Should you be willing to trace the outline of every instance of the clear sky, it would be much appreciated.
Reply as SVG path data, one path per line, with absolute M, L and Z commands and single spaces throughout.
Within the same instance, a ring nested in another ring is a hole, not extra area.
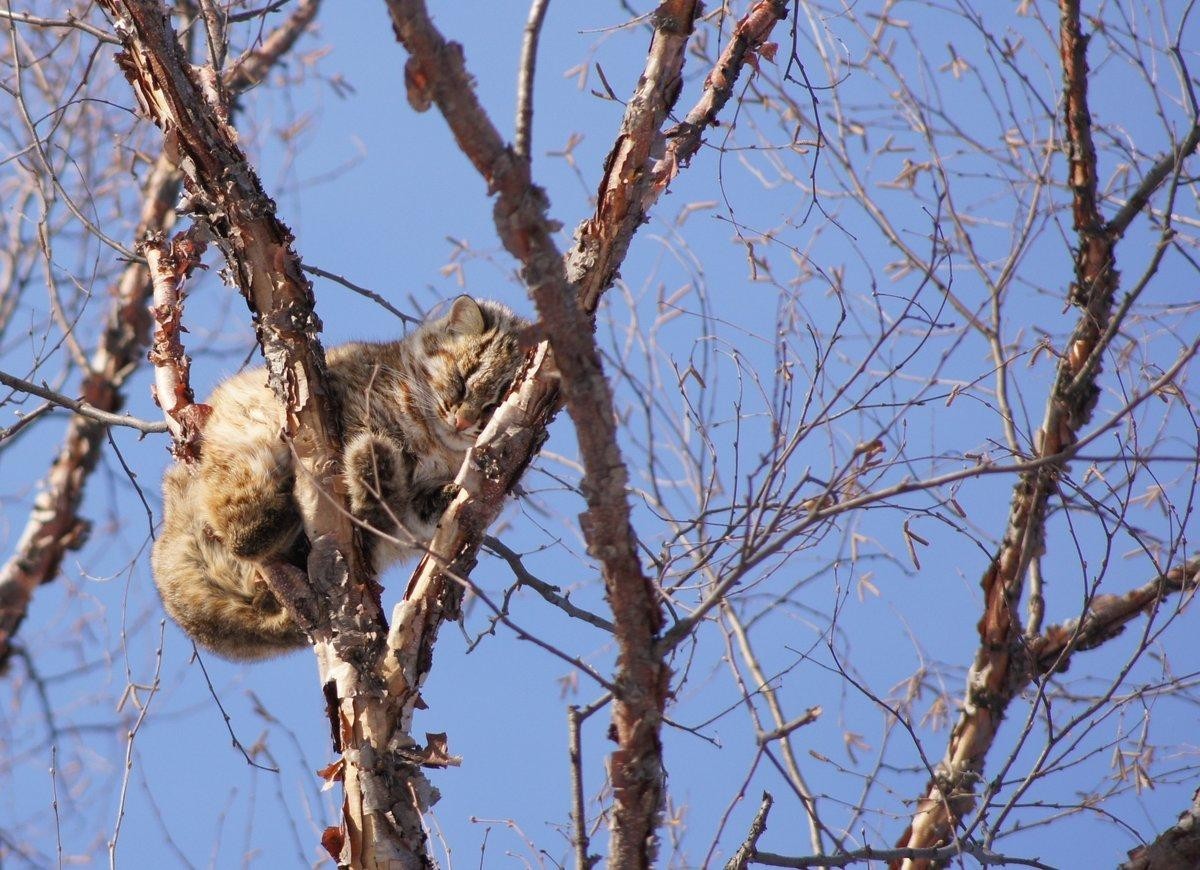
M 804 327 L 779 335 L 779 312 L 793 311 L 827 338 L 843 311 L 869 335 L 916 298 L 921 307 L 859 381 L 848 378 L 870 347 L 850 329 L 823 374 L 828 396 L 844 378 L 868 410 L 814 433 L 788 465 L 789 481 L 825 476 L 861 440 L 886 427 L 888 451 L 910 457 L 876 484 L 963 466 L 962 454 L 997 448 L 996 410 L 974 380 L 989 370 L 982 341 L 960 337 L 962 318 L 922 276 L 892 269 L 899 255 L 846 188 L 846 171 L 817 162 L 826 218 L 803 190 L 816 159 L 758 101 L 753 90 L 729 140 L 721 127 L 693 162 L 641 231 L 599 321 L 610 371 L 621 361 L 632 377 L 615 381 L 635 490 L 636 524 L 649 554 L 665 553 L 663 512 L 686 517 L 691 501 L 685 452 L 708 438 L 723 482 L 714 503 L 727 503 L 770 444 L 770 409 L 788 359 L 796 379 L 811 378 L 817 362 Z M 314 663 L 305 652 L 250 667 L 194 656 L 190 641 L 163 617 L 148 573 L 149 522 L 134 487 L 109 448 L 84 505 L 96 528 L 86 549 L 68 556 L 61 579 L 39 590 L 21 634 L 46 685 L 49 719 L 21 661 L 0 682 L 0 831 L 40 832 L 31 866 L 53 856 L 57 823 L 65 853 L 101 863 L 121 811 L 118 859 L 123 866 L 302 866 L 318 860 L 319 831 L 335 819 L 336 790 L 320 793 L 314 772 L 333 759 Z M 956 517 L 919 494 L 838 522 L 821 541 L 765 563 L 741 593 L 758 655 L 792 718 L 819 704 L 825 713 L 793 739 L 802 769 L 836 829 L 869 788 L 853 837 L 888 846 L 899 834 L 927 776 L 912 738 L 876 703 L 881 698 L 909 713 L 930 762 L 940 759 L 977 639 L 980 573 L 1003 528 L 1011 477 L 971 480 L 955 492 L 967 516 Z M 437 112 L 415 114 L 405 99 L 402 53 L 380 3 L 330 4 L 288 68 L 304 80 L 286 96 L 266 87 L 250 95 L 239 127 L 305 261 L 373 289 L 413 315 L 465 290 L 534 313 L 495 231 L 484 184 L 456 148 Z M 566 708 L 600 696 L 585 676 L 502 627 L 467 651 L 488 624 L 486 608 L 474 601 L 461 628 L 444 626 L 414 733 L 445 732 L 463 767 L 429 774 L 443 795 L 432 816 L 438 843 L 456 866 L 555 866 L 570 859 Z M 724 859 L 742 838 L 764 787 L 779 800 L 761 847 L 790 855 L 810 852 L 799 802 L 768 759 L 752 771 L 753 731 L 725 659 L 738 659 L 735 638 L 712 627 L 671 663 L 679 676 L 665 736 L 671 801 L 662 854 L 688 867 Z M 1025 793 L 1016 817 L 1042 821 L 1064 806 L 1064 821 L 998 842 L 996 849 L 1070 867 L 1113 863 L 1138 841 L 1104 814 L 1065 812 L 1086 793 L 1119 786 L 1109 762 L 1134 748 L 1143 723 L 1163 759 L 1157 786 L 1104 805 L 1144 836 L 1168 824 L 1193 791 L 1195 711 L 1155 698 L 1164 674 L 1190 679 L 1196 658 L 1176 628 L 1156 661 L 1142 661 L 1120 689 L 1145 701 L 1101 707 L 1077 745 L 1053 747 L 1069 762 Z M 534 132 L 534 176 L 548 190 L 563 249 L 589 205 L 623 110 L 602 91 L 628 96 L 641 69 L 649 36 L 616 4 L 551 3 L 539 60 Z M 954 111 L 936 119 L 936 136 L 961 128 L 983 149 L 1001 141 L 1008 123 L 993 106 L 1036 118 L 1036 107 L 1000 91 L 981 36 L 958 15 L 903 3 L 907 26 L 896 29 L 897 76 Z M 496 532 L 543 579 L 599 613 L 607 608 L 574 520 L 583 508 L 572 426 L 565 413 Z M 889 183 L 927 156 L 884 72 L 854 69 L 837 85 L 862 115 L 862 172 L 905 241 L 929 248 L 932 189 L 927 168 L 914 188 Z M 510 135 L 524 3 L 434 4 L 441 29 L 464 45 L 482 102 L 499 128 Z M 1061 295 L 1070 278 L 1069 217 L 1058 210 L 1037 228 L 1012 291 L 1009 338 L 1027 354 L 1040 334 L 1067 330 Z M 1148 560 L 1121 531 L 1055 519 L 1056 622 L 1076 615 L 1087 582 L 1117 562 L 1111 592 L 1148 580 Z M 187 311 L 195 388 L 201 394 L 252 356 L 253 338 L 243 301 L 217 280 L 213 270 L 194 287 Z M 1022 224 L 1016 200 L 1030 195 L 968 148 L 945 150 L 958 207 L 975 220 L 978 259 L 999 262 Z M 608 674 L 615 651 L 606 636 L 522 590 L 511 601 L 514 622 Z M 16 540 L 59 430 L 49 425 L 2 454 L 3 542 Z M 404 325 L 377 305 L 327 281 L 315 284 L 326 344 L 397 336 Z M 1139 143 L 1130 155 L 1158 154 L 1169 145 L 1147 98 L 1111 60 L 1096 111 Z M 816 85 L 829 85 L 811 47 L 813 34 L 848 60 L 864 56 L 864 39 L 845 18 L 816 12 L 801 21 L 799 50 Z M 158 520 L 167 441 L 122 430 L 112 436 Z M 990 26 L 1043 59 L 1037 91 L 1057 101 L 1055 58 L 1039 25 L 1002 4 Z M 1041 708 L 1014 704 L 1005 750 L 1030 718 L 1029 737 L 1004 775 L 1010 794 L 1047 741 Z M 604 710 L 585 724 L 585 792 L 593 798 L 603 785 L 608 717 Z M 1020 364 L 1019 418 L 1041 420 L 1050 355 Z M 1191 268 L 1169 260 L 1149 302 L 1163 311 L 1197 297 Z M 1123 667 L 1133 643 L 1088 653 L 1071 670 L 1092 691 Z M 961 248 L 939 269 L 973 309 L 986 292 Z M 1165 368 L 1179 344 L 1169 325 L 1138 326 L 1147 357 Z M 472 579 L 496 599 L 513 580 L 503 562 L 485 556 Z M 707 428 L 662 429 L 708 391 Z M 129 411 L 147 419 L 156 415 L 144 376 L 132 383 Z M 9 331 L 0 367 L 20 371 L 32 351 Z M 978 75 L 925 79 L 958 52 Z M 695 100 L 706 66 L 691 56 L 681 107 Z M 1135 241 L 1122 270 L 1139 275 L 1152 243 Z M 1177 522 L 1147 509 L 1128 523 L 1157 530 Z M 1164 424 L 1186 454 L 1192 433 L 1174 417 Z M 1104 408 L 1140 383 L 1107 383 Z M 928 542 L 907 556 L 904 523 Z M 97 286 L 86 316 L 99 319 L 106 300 Z M 276 772 L 249 767 L 227 729 L 257 760 Z M 150 709 L 131 744 L 125 737 L 147 699 Z M 1192 484 L 1176 465 L 1170 484 L 1186 495 Z M 823 121 L 833 125 L 836 106 L 819 91 Z M 812 109 L 802 87 L 790 85 L 801 111 Z M 402 567 L 382 579 L 391 590 L 402 586 Z M 663 491 L 663 505 L 650 505 L 652 476 Z M 901 378 L 883 376 L 908 355 Z M 1048 137 L 1046 118 L 1026 129 Z M 648 423 L 642 397 L 658 402 Z M 861 690 L 835 672 L 847 666 Z M 593 848 L 607 842 L 602 821 Z

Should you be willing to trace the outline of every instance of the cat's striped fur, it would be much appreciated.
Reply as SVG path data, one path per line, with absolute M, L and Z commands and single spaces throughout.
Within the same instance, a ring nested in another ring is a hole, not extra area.
M 328 385 L 340 409 L 345 447 L 343 465 L 351 510 L 357 520 L 386 535 L 366 534 L 377 570 L 423 548 L 454 491 L 452 481 L 469 449 L 523 364 L 518 334 L 528 323 L 498 303 L 459 296 L 446 316 L 429 322 L 403 340 L 387 343 L 352 343 L 328 350 Z M 305 636 L 262 581 L 255 563 L 280 558 L 302 567 L 308 544 L 302 531 L 308 507 L 299 506 L 293 493 L 295 477 L 292 452 L 280 435 L 281 410 L 260 368 L 231 377 L 214 391 L 199 466 L 170 468 L 164 479 L 164 523 L 151 557 L 154 577 L 169 615 L 196 641 L 220 655 L 235 659 L 260 659 L 305 644 Z

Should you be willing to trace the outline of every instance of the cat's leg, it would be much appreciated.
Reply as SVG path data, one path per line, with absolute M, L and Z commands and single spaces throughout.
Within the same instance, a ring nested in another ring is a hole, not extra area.
M 411 536 L 406 532 L 411 494 L 411 478 L 415 461 L 404 445 L 388 435 L 363 430 L 346 441 L 344 469 L 351 513 L 371 532 L 397 538 L 400 544 L 411 544 Z
M 345 457 L 345 471 L 352 515 L 376 534 L 369 536 L 373 558 L 377 568 L 381 569 L 401 558 L 424 550 L 436 527 L 436 523 L 459 489 L 455 484 L 418 484 L 413 481 L 417 460 L 402 442 L 387 434 L 363 432 L 348 439 Z
M 283 553 L 291 546 L 302 527 L 301 517 L 293 494 L 294 474 L 290 452 L 284 443 L 264 445 L 258 442 L 224 443 L 217 439 L 209 439 L 204 446 L 198 482 L 204 509 L 213 532 L 233 554 L 241 558 L 265 561 Z
M 171 467 L 164 478 L 163 523 L 152 552 L 153 575 L 167 613 L 197 642 L 227 658 L 251 660 L 276 655 L 306 643 L 303 632 L 258 577 L 259 567 L 232 555 L 224 543 L 213 538 L 197 507 L 203 485 L 199 476 L 179 465 Z

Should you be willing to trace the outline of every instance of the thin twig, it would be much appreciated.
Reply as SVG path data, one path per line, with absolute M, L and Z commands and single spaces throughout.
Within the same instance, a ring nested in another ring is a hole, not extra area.
M 302 269 L 306 272 L 313 275 L 331 280 L 364 297 L 370 299 L 406 323 L 417 325 L 421 324 L 421 319 L 404 313 L 397 309 L 382 296 L 377 293 L 350 281 L 344 277 L 306 263 L 302 265 Z
M 168 432 L 167 424 L 163 422 L 143 420 L 129 415 L 112 413 L 95 407 L 84 401 L 71 398 L 44 385 L 40 385 L 4 372 L 0 370 L 0 382 L 17 391 L 37 396 L 85 417 L 110 426 L 124 426 L 149 434 Z
M 906 861 L 943 862 L 957 857 L 968 856 L 986 866 L 997 866 L 1012 865 L 1035 868 L 1039 870 L 1057 870 L 1053 865 L 1046 864 L 1036 859 L 1016 857 L 997 853 L 979 844 L 963 843 L 935 848 L 898 848 L 882 849 L 869 847 L 830 855 L 794 857 L 765 852 L 756 851 L 752 858 L 753 863 L 770 866 L 790 868 L 840 868 L 871 861 Z
M 581 737 L 581 720 L 580 710 L 577 705 L 571 705 L 568 709 L 568 752 L 571 775 L 571 789 L 572 799 L 571 810 L 572 832 L 572 843 L 575 853 L 577 870 L 588 870 L 599 860 L 588 855 L 589 841 L 586 826 L 582 762 Z
M 0 9 L 0 19 L 5 19 L 20 23 L 43 27 L 75 29 L 87 33 L 103 43 L 115 45 L 120 45 L 120 40 L 114 37 L 110 33 L 76 18 L 70 12 L 65 19 L 55 19 L 36 16 L 29 13 L 12 11 L 11 9 Z
M 484 547 L 507 563 L 517 578 L 517 586 L 525 586 L 534 590 L 546 600 L 569 615 L 611 633 L 614 624 L 598 615 L 572 604 L 567 596 L 560 593 L 559 588 L 532 575 L 524 565 L 520 555 L 493 536 L 488 535 L 483 538 Z

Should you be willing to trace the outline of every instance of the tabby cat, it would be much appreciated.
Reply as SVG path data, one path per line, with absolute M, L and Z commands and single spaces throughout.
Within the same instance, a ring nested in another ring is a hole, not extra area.
M 529 324 L 499 303 L 459 296 L 445 316 L 428 322 L 402 340 L 385 343 L 352 343 L 328 350 L 328 385 L 340 408 L 344 442 L 343 466 L 351 511 L 356 519 L 385 536 L 367 534 L 369 552 L 377 570 L 425 547 L 455 490 L 453 480 L 469 449 L 512 383 L 524 360 L 518 334 Z M 295 470 L 290 446 L 280 435 L 281 409 L 260 367 L 234 376 L 214 390 L 199 464 L 169 468 L 164 479 L 164 522 L 151 556 L 154 577 L 169 615 L 196 641 L 227 659 L 258 660 L 306 644 L 304 633 L 265 585 L 255 563 L 281 559 L 302 567 L 308 547 L 301 510 L 294 495 Z

